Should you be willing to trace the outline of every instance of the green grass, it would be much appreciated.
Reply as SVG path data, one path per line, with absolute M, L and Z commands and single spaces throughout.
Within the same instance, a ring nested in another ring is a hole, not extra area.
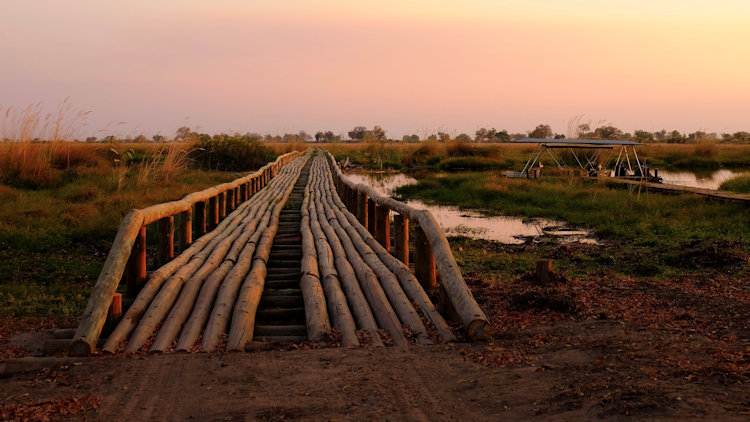
M 121 220 L 129 210 L 180 198 L 189 193 L 231 180 L 238 176 L 222 172 L 184 169 L 166 182 L 155 173 L 144 179 L 137 171 L 125 175 L 123 182 L 115 172 L 83 175 L 60 187 L 44 189 L 20 189 L 0 184 L 0 316 L 40 316 L 65 317 L 79 315 L 85 305 L 90 289 L 98 275 Z
M 742 174 L 724 182 L 720 185 L 720 189 L 725 190 L 741 193 L 750 193 L 750 174 Z
M 526 217 L 543 217 L 562 220 L 593 230 L 595 235 L 618 247 L 592 260 L 577 262 L 576 265 L 590 264 L 592 269 L 614 260 L 624 273 L 637 276 L 668 275 L 678 273 L 686 268 L 683 253 L 691 247 L 700 248 L 700 242 L 733 241 L 746 254 L 750 243 L 750 220 L 741 217 L 749 211 L 744 205 L 708 201 L 689 195 L 668 195 L 640 192 L 636 189 L 610 187 L 600 182 L 563 178 L 545 178 L 534 180 L 505 178 L 494 172 L 473 172 L 469 173 L 428 176 L 415 185 L 403 186 L 397 190 L 397 194 L 407 198 L 417 198 L 424 201 Z M 529 266 L 528 259 L 519 271 Z

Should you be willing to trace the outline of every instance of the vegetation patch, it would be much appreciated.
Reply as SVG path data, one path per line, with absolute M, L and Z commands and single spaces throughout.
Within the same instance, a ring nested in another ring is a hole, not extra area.
M 742 174 L 722 183 L 720 186 L 720 189 L 725 190 L 741 193 L 750 193 L 750 174 Z

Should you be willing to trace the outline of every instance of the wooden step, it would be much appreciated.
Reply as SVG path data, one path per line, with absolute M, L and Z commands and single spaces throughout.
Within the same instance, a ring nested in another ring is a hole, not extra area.
M 287 307 L 285 308 L 304 307 L 304 301 L 301 295 L 295 296 L 288 296 L 262 295 L 259 307 L 260 306 L 265 307 Z
M 254 329 L 254 336 L 258 336 L 262 337 L 267 336 L 297 336 L 306 337 L 307 331 L 305 325 L 256 325 Z
M 275 321 L 283 319 L 296 320 L 300 320 L 304 321 L 305 317 L 305 307 L 295 307 L 293 308 L 275 308 L 259 309 L 256 314 L 256 319 L 266 321 Z

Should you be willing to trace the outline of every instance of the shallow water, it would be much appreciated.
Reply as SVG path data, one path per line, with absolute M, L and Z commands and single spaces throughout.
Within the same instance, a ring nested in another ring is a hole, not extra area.
M 477 211 L 465 210 L 460 210 L 456 207 L 440 205 L 430 205 L 418 200 L 406 200 L 407 204 L 415 208 L 429 210 L 436 219 L 447 235 L 461 235 L 477 239 L 482 239 L 496 241 L 504 243 L 524 243 L 528 238 L 537 239 L 543 236 L 553 236 L 559 238 L 563 243 L 577 241 L 587 243 L 596 243 L 596 239 L 587 231 L 572 227 L 564 222 L 546 219 L 523 219 L 518 217 L 502 216 L 489 216 Z M 350 173 L 346 175 L 355 183 L 367 184 L 383 195 L 390 196 L 397 187 L 417 183 L 417 179 L 401 173 Z
M 723 182 L 747 172 L 745 171 L 739 171 L 723 169 L 711 172 L 700 173 L 685 171 L 669 171 L 659 170 L 659 174 L 663 179 L 663 183 L 707 189 L 718 189 Z

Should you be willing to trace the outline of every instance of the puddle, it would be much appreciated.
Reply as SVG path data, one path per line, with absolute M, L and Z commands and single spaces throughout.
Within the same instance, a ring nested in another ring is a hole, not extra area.
M 736 171 L 723 169 L 717 171 L 702 173 L 698 173 L 686 171 L 669 171 L 659 170 L 659 174 L 663 179 L 663 184 L 670 184 L 716 190 L 725 181 L 747 172 L 743 171 Z
M 429 210 L 449 237 L 461 235 L 477 239 L 489 240 L 512 244 L 523 243 L 527 241 L 538 241 L 545 237 L 556 237 L 563 243 L 577 242 L 588 243 L 597 243 L 596 239 L 588 231 L 573 227 L 564 222 L 546 219 L 524 219 L 519 217 L 486 215 L 479 211 L 469 210 L 460 210 L 455 206 L 430 205 L 418 200 L 406 200 L 407 204 L 415 208 Z M 417 179 L 401 173 L 348 173 L 347 175 L 353 182 L 369 185 L 379 193 L 390 196 L 397 187 L 417 183 Z

